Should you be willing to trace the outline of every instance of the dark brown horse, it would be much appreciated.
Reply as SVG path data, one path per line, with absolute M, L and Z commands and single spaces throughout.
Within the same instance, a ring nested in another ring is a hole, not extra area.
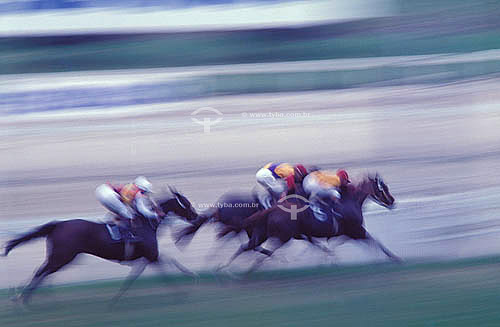
M 159 226 L 166 215 L 171 212 L 188 220 L 194 219 L 197 215 L 190 203 L 183 195 L 171 189 L 173 194 L 157 201 L 157 205 L 161 210 L 160 219 L 156 221 L 139 216 L 134 219 L 134 232 L 140 240 L 134 243 L 113 241 L 107 229 L 106 224 L 78 219 L 63 221 L 52 221 L 16 238 L 9 241 L 5 247 L 5 257 L 15 247 L 33 239 L 43 237 L 47 237 L 47 249 L 46 260 L 37 271 L 31 281 L 23 290 L 19 297 L 24 303 L 28 302 L 33 292 L 47 276 L 57 271 L 69 263 L 79 254 L 86 253 L 106 259 L 120 262 L 127 261 L 135 261 L 131 273 L 115 298 L 116 299 L 124 293 L 135 279 L 142 273 L 148 264 L 153 264 L 161 269 L 163 263 L 173 264 L 183 272 L 191 275 L 195 275 L 172 258 L 164 262 L 160 260 L 156 233 Z
M 331 219 L 320 221 L 316 219 L 305 198 L 297 197 L 284 201 L 267 210 L 258 212 L 246 219 L 243 224 L 243 228 L 251 230 L 250 240 L 239 248 L 238 250 L 223 267 L 227 267 L 237 257 L 244 252 L 260 246 L 268 239 L 276 240 L 274 248 L 270 250 L 271 254 L 285 243 L 292 239 L 306 239 L 315 244 L 313 238 L 329 238 L 341 236 L 356 240 L 362 240 L 381 249 L 388 257 L 399 262 L 400 259 L 369 234 L 363 226 L 364 221 L 362 212 L 363 204 L 368 196 L 377 203 L 390 209 L 394 208 L 394 199 L 381 177 L 378 174 L 374 176 L 367 176 L 356 186 L 349 184 L 341 190 L 342 198 L 337 209 L 342 217 L 338 219 Z M 256 268 L 265 258 L 259 258 L 249 271 Z
M 231 191 L 224 194 L 214 203 L 212 207 L 200 214 L 195 220 L 191 221 L 191 225 L 184 228 L 177 234 L 176 244 L 188 243 L 198 230 L 204 225 L 208 223 L 217 223 L 220 228 L 216 238 L 220 239 L 232 232 L 237 234 L 243 231 L 247 232 L 248 237 L 251 238 L 251 229 L 243 229 L 243 221 L 257 212 L 263 209 L 258 200 L 256 195 L 252 192 Z M 259 246 L 254 249 L 254 250 L 270 256 L 271 252 Z

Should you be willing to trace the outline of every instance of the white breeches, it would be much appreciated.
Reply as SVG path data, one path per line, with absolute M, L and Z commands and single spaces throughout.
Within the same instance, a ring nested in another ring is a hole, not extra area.
M 117 193 L 113 188 L 106 184 L 102 184 L 96 188 L 95 194 L 99 202 L 106 208 L 120 217 L 129 219 L 133 219 L 134 213 L 132 209 L 121 201 L 120 197 Z
M 258 183 L 264 187 L 269 191 L 273 193 L 273 197 L 277 197 L 287 190 L 286 182 L 283 180 L 275 177 L 269 169 L 265 168 L 262 168 L 256 172 L 256 179 Z
M 336 187 L 326 187 L 318 182 L 315 177 L 311 175 L 307 175 L 303 182 L 303 187 L 305 192 L 309 195 L 310 199 L 314 197 L 327 198 L 333 199 L 334 198 L 340 199 L 341 196 Z

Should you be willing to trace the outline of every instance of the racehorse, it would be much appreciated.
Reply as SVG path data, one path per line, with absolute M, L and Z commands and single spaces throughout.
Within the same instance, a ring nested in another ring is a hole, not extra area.
M 263 209 L 256 196 L 253 192 L 238 192 L 232 191 L 224 194 L 207 210 L 199 215 L 195 220 L 191 221 L 191 225 L 184 228 L 177 235 L 176 240 L 176 244 L 183 242 L 187 243 L 202 226 L 210 222 L 218 223 L 222 225 L 222 229 L 217 234 L 217 238 L 220 239 L 232 232 L 237 234 L 245 230 L 249 238 L 251 237 L 251 228 L 243 228 L 243 221 L 257 212 Z M 271 255 L 270 251 L 259 246 L 253 249 L 266 255 Z
M 159 256 L 157 236 L 157 230 L 166 215 L 170 212 L 187 220 L 194 219 L 197 215 L 188 199 L 178 192 L 171 188 L 172 195 L 157 200 L 157 206 L 163 211 L 159 216 L 158 221 L 139 216 L 133 219 L 134 233 L 140 238 L 139 242 L 133 243 L 113 241 L 108 231 L 105 223 L 100 223 L 79 219 L 75 219 L 64 221 L 53 221 L 43 225 L 17 238 L 11 240 L 6 244 L 4 255 L 7 256 L 12 249 L 21 244 L 36 238 L 46 237 L 47 249 L 46 260 L 36 272 L 34 276 L 18 297 L 24 303 L 28 303 L 33 292 L 47 276 L 59 270 L 71 262 L 79 253 L 86 253 L 109 260 L 124 262 L 139 261 L 134 263 L 131 273 L 114 299 L 118 299 L 144 270 L 148 264 L 153 264 L 162 270 L 162 263 Z M 166 263 L 173 264 L 185 274 L 195 275 L 171 257 Z
M 251 236 L 249 241 L 241 246 L 225 265 L 219 268 L 227 267 L 241 254 L 246 251 L 255 249 L 271 238 L 277 241 L 274 247 L 267 256 L 268 257 L 277 249 L 292 239 L 306 239 L 314 244 L 313 237 L 329 239 L 333 237 L 342 236 L 355 240 L 362 240 L 380 249 L 392 260 L 400 261 L 400 259 L 369 234 L 363 226 L 364 221 L 362 210 L 365 200 L 369 197 L 375 202 L 389 209 L 393 209 L 396 201 L 389 191 L 388 187 L 380 176 L 377 174 L 373 176 L 368 175 L 357 185 L 349 184 L 341 189 L 342 196 L 338 209 L 342 217 L 335 221 L 331 219 L 320 221 L 314 217 L 313 211 L 309 208 L 306 199 L 294 199 L 284 201 L 264 211 L 259 211 L 243 221 L 242 228 L 251 230 Z M 249 271 L 255 270 L 265 258 L 259 258 Z M 295 215 L 292 220 L 291 212 L 295 210 Z

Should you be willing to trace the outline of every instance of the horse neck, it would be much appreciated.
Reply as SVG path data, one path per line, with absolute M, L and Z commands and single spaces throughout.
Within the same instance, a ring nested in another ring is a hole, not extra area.
M 171 212 L 175 214 L 176 212 L 174 209 L 175 206 L 178 206 L 178 202 L 176 198 L 174 197 L 164 201 L 166 202 L 162 205 L 160 207 L 166 215 Z M 186 217 L 181 217 L 184 219 L 186 219 Z
M 178 200 L 174 197 L 164 201 L 163 203 L 159 204 L 159 208 L 161 208 L 165 214 L 166 215 L 171 212 L 175 214 L 178 217 L 188 222 L 189 218 L 183 215 L 177 213 L 174 207 L 179 205 L 178 204 Z M 199 214 L 195 210 L 191 208 L 191 209 L 197 217 Z
M 370 194 L 371 194 L 370 186 L 370 182 L 368 178 L 364 178 L 356 187 L 356 191 L 358 199 L 359 204 L 362 205 L 368 196 Z
M 167 200 L 166 199 L 165 203 L 160 206 L 160 208 L 165 212 L 163 213 L 168 214 L 169 212 L 173 212 L 174 210 L 172 209 L 173 205 L 173 201 L 178 201 L 174 198 L 171 198 Z
M 148 218 L 141 216 L 143 215 L 137 215 L 138 218 L 141 222 L 143 228 L 146 228 L 151 230 L 156 233 L 158 226 L 158 225 L 153 224 Z

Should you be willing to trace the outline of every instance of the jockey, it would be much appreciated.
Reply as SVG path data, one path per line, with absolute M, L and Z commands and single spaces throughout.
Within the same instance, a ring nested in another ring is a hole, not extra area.
M 342 169 L 340 169 L 336 172 L 325 170 L 320 170 L 312 172 L 305 177 L 303 184 L 304 190 L 309 196 L 311 208 L 314 212 L 316 217 L 320 218 L 320 220 L 326 220 L 327 216 L 321 208 L 324 207 L 330 207 L 330 203 L 338 203 L 341 198 L 341 189 L 350 183 L 349 177 L 346 171 Z
M 294 166 L 288 163 L 274 163 L 272 162 L 267 164 L 262 168 L 257 171 L 256 176 L 257 183 L 264 188 L 264 190 L 258 191 L 257 194 L 259 201 L 263 206 L 266 209 L 270 208 L 278 199 L 285 195 L 294 193 L 301 187 L 303 179 L 308 173 L 306 168 L 301 163 Z
M 131 183 L 123 185 L 115 185 L 108 183 L 98 186 L 95 193 L 97 198 L 102 205 L 120 218 L 123 218 L 131 221 L 134 217 L 137 212 L 148 219 L 158 219 L 158 214 L 154 209 L 154 204 L 150 197 L 152 190 L 152 185 L 144 176 L 139 176 Z

